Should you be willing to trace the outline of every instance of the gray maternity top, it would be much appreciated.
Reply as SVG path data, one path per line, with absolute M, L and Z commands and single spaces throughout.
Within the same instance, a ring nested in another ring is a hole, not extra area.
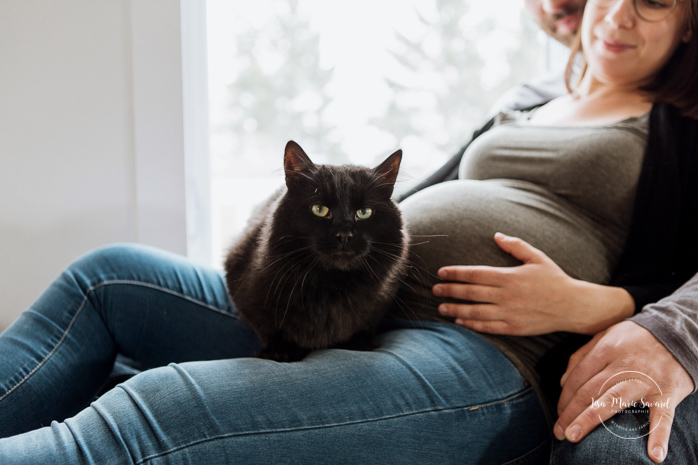
M 411 256 L 416 271 L 409 279 L 409 286 L 404 286 L 400 296 L 404 303 L 397 312 L 404 318 L 443 321 L 436 309 L 441 299 L 432 296 L 431 287 L 439 281 L 436 271 L 444 265 L 477 265 L 510 266 L 521 264 L 517 260 L 500 250 L 493 239 L 495 232 L 520 237 L 544 252 L 572 277 L 600 284 L 607 283 L 620 257 L 630 225 L 633 205 L 647 138 L 648 114 L 607 125 L 564 127 L 537 126 L 529 123 L 530 113 L 512 111 L 499 114 L 493 128 L 472 142 L 465 153 L 460 168 L 460 179 L 432 186 L 409 197 L 400 206 L 412 237 Z M 535 365 L 545 351 L 561 339 L 562 333 L 528 337 L 482 335 L 506 355 L 538 392 L 545 406 Z M 548 402 L 548 415 L 554 406 Z

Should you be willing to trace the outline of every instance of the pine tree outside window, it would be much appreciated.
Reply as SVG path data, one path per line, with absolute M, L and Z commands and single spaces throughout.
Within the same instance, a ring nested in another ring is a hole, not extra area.
M 349 2 L 318 0 L 256 0 L 252 2 L 208 0 L 207 13 L 211 138 L 213 263 L 218 266 L 234 234 L 240 231 L 254 208 L 283 183 L 283 147 L 291 138 L 301 144 L 315 162 L 336 164 L 349 163 L 373 166 L 398 147 L 404 151 L 402 174 L 397 189 L 405 189 L 447 160 L 484 121 L 488 109 L 506 89 L 545 70 L 543 35 L 526 15 L 523 0 L 356 0 Z

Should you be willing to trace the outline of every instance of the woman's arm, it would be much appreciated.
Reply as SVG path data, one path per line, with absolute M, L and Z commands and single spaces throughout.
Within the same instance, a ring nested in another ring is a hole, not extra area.
M 633 315 L 635 311 L 634 298 L 623 288 L 595 284 L 571 278 L 546 255 L 523 240 L 498 233 L 494 238 L 500 248 L 524 263 L 518 267 L 452 266 L 441 268 L 438 275 L 446 282 L 433 287 L 434 295 L 456 299 L 461 302 L 442 304 L 439 308 L 440 314 L 456 318 L 456 323 L 474 330 L 486 333 L 517 335 L 536 335 L 559 331 L 565 331 L 583 334 L 595 334 Z

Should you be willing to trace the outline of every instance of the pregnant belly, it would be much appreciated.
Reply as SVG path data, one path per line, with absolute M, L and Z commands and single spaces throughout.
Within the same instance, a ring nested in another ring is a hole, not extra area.
M 607 283 L 612 269 L 621 251 L 609 249 L 595 229 L 593 222 L 579 214 L 569 205 L 538 187 L 524 182 L 508 180 L 458 180 L 433 186 L 413 195 L 399 205 L 411 236 L 411 259 L 415 268 L 400 296 L 412 310 L 422 307 L 433 313 L 438 302 L 431 294 L 431 287 L 439 280 L 436 274 L 440 267 L 448 265 L 470 265 L 515 266 L 521 263 L 501 250 L 494 241 L 493 236 L 497 232 L 522 238 L 544 252 L 572 277 L 598 283 Z

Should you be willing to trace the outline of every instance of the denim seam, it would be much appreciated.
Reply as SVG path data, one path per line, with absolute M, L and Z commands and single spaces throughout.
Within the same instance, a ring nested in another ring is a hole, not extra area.
M 94 289 L 103 285 L 117 285 L 126 284 L 146 287 L 164 292 L 165 293 L 176 296 L 224 315 L 227 316 L 233 316 L 231 313 L 227 312 L 223 309 L 219 308 L 197 299 L 161 286 L 144 282 L 132 280 L 113 280 L 109 281 L 105 281 L 96 286 L 88 291 L 88 293 Z
M 0 396 L 0 401 L 7 397 L 26 381 L 49 360 L 62 344 L 73 326 L 75 321 L 82 311 L 87 301 L 90 294 L 95 292 L 99 288 L 109 285 L 118 285 L 127 284 L 147 287 L 167 293 L 184 299 L 227 316 L 232 316 L 232 315 L 218 308 L 201 301 L 163 287 L 138 281 L 128 280 L 112 280 L 101 282 L 91 287 L 86 291 L 83 299 L 75 314 L 59 340 L 49 353 L 23 378 L 6 392 Z
M 509 397 L 495 401 L 479 405 L 471 406 L 460 406 L 456 407 L 427 409 L 401 414 L 389 415 L 368 419 L 326 424 L 322 425 L 272 430 L 254 431 L 226 434 L 198 440 L 188 444 L 183 445 L 155 454 L 143 458 L 135 464 L 142 465 L 152 460 L 157 459 L 182 450 L 209 442 L 227 438 L 248 436 L 274 434 L 291 433 L 303 431 L 350 426 L 383 421 L 418 415 L 463 410 L 468 411 L 472 411 L 505 403 L 515 400 L 533 390 L 529 387 Z
M 23 378 L 16 384 L 0 397 L 0 401 L 16 390 L 20 386 L 25 382 L 39 369 L 47 362 L 58 349 L 66 338 L 78 316 L 79 316 L 87 301 L 88 295 L 96 287 L 88 289 L 80 305 L 59 340 L 49 353 Z

